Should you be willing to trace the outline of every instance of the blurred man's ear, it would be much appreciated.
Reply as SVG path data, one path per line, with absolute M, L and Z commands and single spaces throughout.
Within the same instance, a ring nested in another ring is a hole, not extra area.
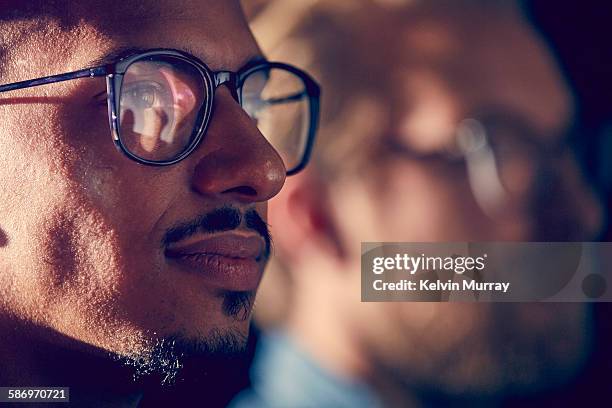
M 329 203 L 330 198 L 326 184 L 314 170 L 308 169 L 298 175 L 288 178 L 282 190 L 277 197 L 270 201 L 269 210 L 269 220 L 276 250 L 283 258 L 290 262 L 302 262 L 304 257 L 313 256 L 313 251 L 320 255 L 325 255 L 339 258 L 343 258 L 342 243 L 337 232 L 335 221 Z

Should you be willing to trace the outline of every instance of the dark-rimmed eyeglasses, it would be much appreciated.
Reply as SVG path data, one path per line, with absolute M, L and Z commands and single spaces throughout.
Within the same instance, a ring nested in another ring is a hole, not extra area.
M 9 91 L 81 78 L 106 76 L 109 124 L 114 143 L 121 152 L 138 163 L 155 166 L 172 165 L 182 160 L 195 150 L 203 138 L 211 120 L 215 90 L 222 85 L 228 86 L 233 97 L 256 123 L 260 131 L 282 158 L 288 175 L 297 173 L 307 164 L 313 146 L 319 115 L 319 86 L 307 73 L 293 66 L 277 62 L 259 61 L 249 64 L 237 72 L 223 71 L 213 72 L 201 61 L 188 53 L 171 49 L 152 49 L 123 57 L 111 64 L 4 85 L 0 85 L 0 92 Z

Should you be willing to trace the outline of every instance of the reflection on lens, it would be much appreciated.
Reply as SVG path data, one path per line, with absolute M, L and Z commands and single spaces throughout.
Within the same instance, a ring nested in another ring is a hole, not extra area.
M 310 126 L 310 102 L 304 82 L 300 77 L 285 69 L 265 67 L 252 73 L 245 79 L 242 90 L 242 104 L 244 109 L 252 118 L 256 120 L 260 131 L 277 151 L 283 160 L 287 171 L 293 170 L 300 164 L 305 153 Z
M 190 147 L 196 135 L 195 127 L 205 107 L 207 87 L 204 78 L 194 66 L 178 58 L 166 56 L 159 56 L 136 61 L 128 67 L 123 79 L 120 98 L 120 135 L 122 143 L 133 154 L 143 159 L 153 161 L 164 161 L 173 160 Z

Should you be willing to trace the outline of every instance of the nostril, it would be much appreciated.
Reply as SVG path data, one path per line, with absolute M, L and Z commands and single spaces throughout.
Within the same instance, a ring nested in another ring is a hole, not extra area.
M 255 196 L 257 195 L 257 191 L 253 188 L 248 186 L 240 186 L 223 191 L 222 193 L 231 193 L 238 194 L 246 196 Z

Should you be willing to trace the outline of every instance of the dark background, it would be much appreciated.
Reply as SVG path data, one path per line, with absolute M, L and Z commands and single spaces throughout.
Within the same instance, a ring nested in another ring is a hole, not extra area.
M 602 241 L 612 241 L 612 231 L 609 214 L 612 207 L 612 156 L 612 3 L 591 1 L 530 0 L 525 2 L 525 7 L 533 22 L 556 52 L 559 63 L 573 88 L 578 108 L 576 121 L 581 133 L 581 159 L 586 172 L 592 180 L 605 204 L 608 215 L 601 236 Z M 594 304 L 595 314 L 595 350 L 584 371 L 571 386 L 554 390 L 537 397 L 516 399 L 508 402 L 507 406 L 525 406 L 529 407 L 544 406 L 612 406 L 612 303 Z

